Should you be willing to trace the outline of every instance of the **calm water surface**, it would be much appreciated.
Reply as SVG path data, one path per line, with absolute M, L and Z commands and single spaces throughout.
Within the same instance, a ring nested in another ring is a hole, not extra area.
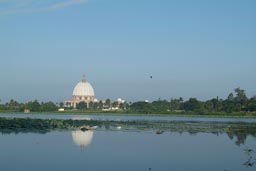
M 132 130 L 125 130 L 122 128 L 119 130 L 111 130 L 97 129 L 93 131 L 69 130 L 71 131 L 51 131 L 45 134 L 33 133 L 4 133 L 4 131 L 0 131 L 0 171 L 54 171 L 58 170 L 65 171 L 105 171 L 174 171 L 188 171 L 192 170 L 199 171 L 254 171 L 256 168 L 256 153 L 253 152 L 248 153 L 245 149 L 251 149 L 256 152 L 256 142 L 255 131 L 250 129 L 238 130 L 233 133 L 203 133 L 199 131 L 198 133 L 191 133 L 179 131 L 165 131 L 163 134 L 157 135 L 155 130 L 140 131 Z M 225 118 L 221 119 L 213 118 L 154 117 L 126 116 L 103 116 L 91 115 L 87 116 L 61 115 L 9 114 L 0 114 L 0 117 L 18 117 L 70 119 L 85 118 L 108 120 L 148 120 L 152 121 L 159 120 L 178 120 L 210 121 L 219 121 L 221 125 L 227 122 L 244 122 L 245 125 L 255 121 L 255 119 L 235 119 Z
M 104 115 L 82 115 L 66 114 L 60 115 L 62 114 L 13 114 L 9 113 L 11 114 L 0 114 L 0 117 L 9 117 L 14 118 L 12 117 L 19 118 L 28 118 L 53 119 L 87 119 L 108 120 L 141 120 L 160 121 L 202 121 L 227 122 L 256 122 L 256 118 L 220 118 L 192 117 L 184 117 L 164 116 L 122 116 Z
M 161 171 L 186 171 L 190 170 L 201 171 L 244 171 L 242 170 L 250 171 L 255 170 L 254 166 L 250 167 L 243 165 L 248 159 L 248 155 L 243 150 L 249 148 L 256 149 L 256 141 L 255 137 L 248 136 L 244 144 L 236 145 L 236 136 L 232 139 L 226 134 L 217 135 L 209 133 L 201 133 L 195 134 L 171 132 L 166 132 L 160 135 L 156 135 L 155 132 L 138 132 L 134 131 L 130 132 L 122 131 L 89 131 L 83 132 L 79 130 L 75 131 L 55 131 L 44 134 L 27 133 L 9 134 L 0 134 L 0 168 L 4 171 L 47 171 L 53 171 L 57 170 L 68 171 L 72 170 L 83 171 L 100 171 L 104 170 L 115 171 L 146 171 L 150 170 Z M 255 154 L 250 154 L 255 158 Z

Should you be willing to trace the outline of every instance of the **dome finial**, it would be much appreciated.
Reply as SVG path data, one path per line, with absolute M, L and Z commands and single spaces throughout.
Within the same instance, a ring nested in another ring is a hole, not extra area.
M 86 82 L 85 75 L 84 73 L 83 75 L 82 82 Z

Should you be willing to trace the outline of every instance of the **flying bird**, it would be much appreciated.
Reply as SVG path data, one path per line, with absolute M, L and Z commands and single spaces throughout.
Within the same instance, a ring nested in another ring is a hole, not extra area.
M 152 77 L 154 76 L 150 76 L 150 79 L 154 78 Z

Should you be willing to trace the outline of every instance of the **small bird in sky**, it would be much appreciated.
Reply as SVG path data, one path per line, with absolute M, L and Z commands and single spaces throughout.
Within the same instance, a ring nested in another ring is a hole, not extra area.
M 150 76 L 150 79 L 154 78 L 152 77 L 154 76 Z

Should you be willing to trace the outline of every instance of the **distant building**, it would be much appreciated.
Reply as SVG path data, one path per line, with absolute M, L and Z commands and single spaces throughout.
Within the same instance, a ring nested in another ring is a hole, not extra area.
M 104 105 L 102 110 L 105 111 L 112 111 L 110 110 L 114 111 L 119 110 L 123 110 L 121 109 L 125 107 L 120 108 L 121 104 L 123 105 L 125 102 L 126 101 L 120 98 L 119 98 L 111 105 L 113 106 L 108 106 Z M 114 104 L 116 105 L 113 105 Z
M 59 108 L 58 111 L 60 112 L 64 112 L 66 110 L 63 108 Z
M 30 110 L 28 109 L 24 109 L 24 113 L 30 113 Z
M 124 100 L 120 98 L 118 98 L 116 102 L 119 104 L 125 103 L 125 100 Z
M 79 102 L 84 102 L 88 105 L 86 106 L 89 107 L 89 103 L 93 102 L 94 103 L 103 103 L 102 110 L 105 111 L 118 110 L 125 109 L 124 105 L 126 101 L 120 98 L 119 98 L 111 104 L 106 104 L 106 101 L 100 101 L 95 98 L 94 90 L 92 86 L 87 80 L 83 79 L 74 87 L 74 88 L 72 96 L 73 96 L 71 100 L 69 100 L 65 101 L 64 106 L 67 107 L 77 108 L 77 104 L 81 103 Z M 58 111 L 62 111 L 62 108 L 61 110 Z
M 97 99 L 95 97 L 94 90 L 90 83 L 84 79 L 76 85 L 73 91 L 73 96 L 71 100 L 69 100 L 65 101 L 65 107 L 71 107 L 76 108 L 78 103 L 83 102 L 87 103 L 87 105 L 91 102 L 97 102 Z

